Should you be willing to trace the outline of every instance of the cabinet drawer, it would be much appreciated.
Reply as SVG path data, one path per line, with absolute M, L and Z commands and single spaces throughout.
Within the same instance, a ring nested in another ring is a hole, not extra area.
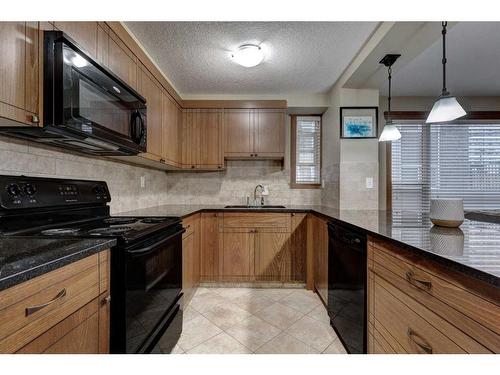
M 0 294 L 0 301 L 4 294 L 12 303 L 0 309 L 0 353 L 6 353 L 15 351 L 52 327 L 63 319 L 77 310 L 99 295 L 99 278 L 98 255 L 95 255 L 9 289 Z
M 276 229 L 281 228 L 288 232 L 291 232 L 291 214 L 260 213 L 258 214 L 249 213 L 251 214 L 237 213 L 224 213 L 223 224 L 224 228 L 260 228 L 258 229 L 271 228 Z
M 439 353 L 490 353 L 487 349 L 446 321 L 375 274 L 374 281 L 374 329 L 380 333 L 386 331 L 384 338 L 388 343 L 393 339 L 408 353 L 434 354 Z
M 98 351 L 98 300 L 95 299 L 65 319 L 19 350 L 17 353 L 29 354 L 48 353 L 67 354 L 83 353 L 96 354 Z
M 184 232 L 182 237 L 183 239 L 188 237 L 195 231 L 196 221 L 199 217 L 199 213 L 194 215 L 190 216 L 182 220 L 182 223 L 183 227 L 186 231 Z
M 496 353 L 500 351 L 500 307 L 493 303 L 464 288 L 457 281 L 443 278 L 442 273 L 438 276 L 426 268 L 411 261 L 392 251 L 390 246 L 379 242 L 370 242 L 369 249 L 369 257 L 373 260 L 372 267 L 374 272 L 393 284 L 402 291 L 430 309 Z

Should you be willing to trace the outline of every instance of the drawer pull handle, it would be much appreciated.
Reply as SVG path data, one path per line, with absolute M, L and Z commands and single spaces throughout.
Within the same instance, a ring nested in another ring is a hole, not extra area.
M 418 287 L 420 287 L 420 286 L 427 290 L 430 290 L 432 287 L 432 283 L 429 281 L 428 281 L 417 279 L 412 271 L 407 271 L 406 274 L 406 279 L 409 283 Z
M 63 289 L 51 300 L 45 303 L 36 306 L 28 307 L 26 309 L 26 316 L 28 316 L 44 308 L 61 299 L 66 296 L 66 289 Z
M 407 333 L 408 338 L 412 341 L 419 347 L 427 354 L 432 354 L 433 350 L 431 346 L 418 334 L 410 328 L 408 328 Z

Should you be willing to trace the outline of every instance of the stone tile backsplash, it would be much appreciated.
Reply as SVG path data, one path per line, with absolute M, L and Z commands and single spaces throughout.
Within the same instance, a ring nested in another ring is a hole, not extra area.
M 227 170 L 220 172 L 168 172 L 164 172 L 117 162 L 108 159 L 84 156 L 68 152 L 64 152 L 34 143 L 0 137 L 0 174 L 23 175 L 48 177 L 103 180 L 107 182 L 112 196 L 111 210 L 114 215 L 120 212 L 166 204 L 245 204 L 247 195 L 252 197 L 256 184 L 268 185 L 270 194 L 266 199 L 266 204 L 280 205 L 321 204 L 322 194 L 321 189 L 289 189 L 290 170 L 282 169 L 280 162 L 268 160 L 262 161 L 227 161 Z M 145 188 L 140 187 L 140 177 L 145 175 Z
M 144 208 L 166 203 L 167 176 L 164 172 L 129 165 L 102 158 L 88 157 L 70 153 L 57 151 L 51 148 L 41 147 L 37 144 L 0 137 L 0 174 L 15 175 L 24 175 L 44 177 L 102 180 L 107 182 L 112 196 L 111 207 L 112 214 L 135 209 Z M 145 188 L 140 188 L 140 176 L 145 176 Z

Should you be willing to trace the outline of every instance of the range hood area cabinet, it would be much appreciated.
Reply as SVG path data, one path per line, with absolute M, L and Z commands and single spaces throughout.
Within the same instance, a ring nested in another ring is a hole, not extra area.
M 224 157 L 227 159 L 283 159 L 285 150 L 285 110 L 281 109 L 226 109 L 224 115 L 224 134 L 225 142 Z
M 40 120 L 39 89 L 39 50 L 40 46 L 38 38 L 39 22 L 1 22 L 0 27 L 0 65 L 2 73 L 0 77 L 0 125 L 12 126 L 13 122 L 18 125 L 37 126 Z
M 222 142 L 222 129 L 223 109 L 186 109 L 183 111 L 182 132 L 182 163 L 183 169 L 206 170 L 223 170 L 224 164 Z

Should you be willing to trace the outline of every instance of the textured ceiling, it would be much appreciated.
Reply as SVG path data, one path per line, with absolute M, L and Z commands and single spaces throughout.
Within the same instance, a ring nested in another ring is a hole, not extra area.
M 143 45 L 181 95 L 205 94 L 210 95 L 250 95 L 255 94 L 284 95 L 322 93 L 329 90 L 377 26 L 377 22 L 179 22 L 127 22 L 126 25 Z M 259 44 L 264 48 L 265 60 L 261 65 L 251 68 L 244 68 L 231 61 L 229 52 L 246 43 Z
M 447 47 L 447 87 L 451 94 L 457 96 L 500 96 L 500 72 L 499 68 L 500 58 L 500 22 L 460 22 L 448 30 L 446 43 Z M 441 61 L 442 57 L 442 42 L 440 37 L 436 42 L 408 64 L 393 74 L 393 96 L 437 96 L 441 93 L 442 77 Z M 383 83 L 381 92 L 387 96 L 387 83 Z

